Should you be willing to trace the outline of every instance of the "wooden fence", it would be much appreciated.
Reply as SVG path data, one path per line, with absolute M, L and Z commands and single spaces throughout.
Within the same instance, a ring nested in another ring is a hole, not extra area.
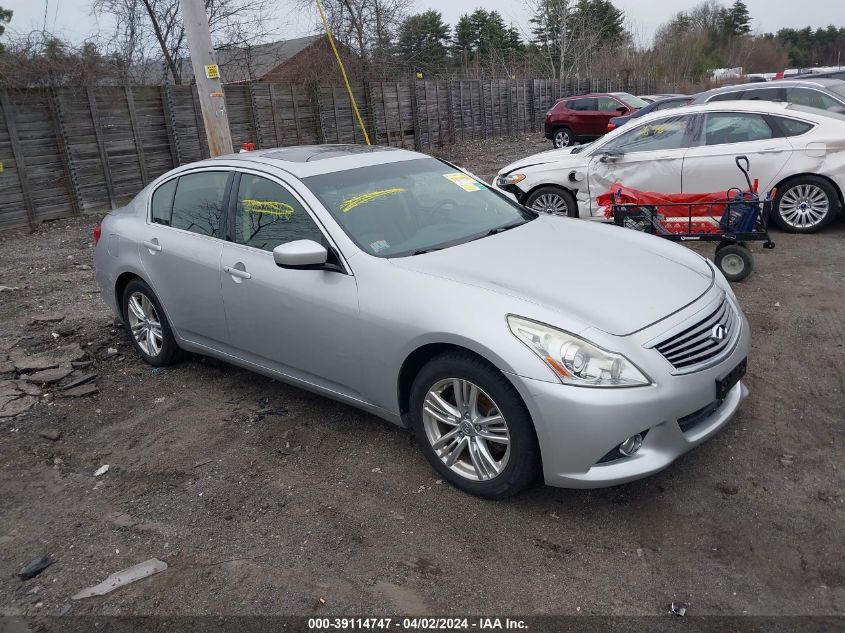
M 150 181 L 174 167 L 209 157 L 195 86 L 128 86 L 124 87 L 87 87 L 0 91 L 0 233 L 15 230 L 32 230 L 42 221 L 123 205 Z M 564 82 L 548 80 L 445 80 L 441 81 L 359 82 L 352 89 L 372 142 L 428 152 L 450 143 L 535 132 L 541 127 L 547 109 L 561 96 L 596 91 L 624 90 L 641 93 L 654 91 L 654 82 L 646 80 L 622 82 L 589 80 Z M 343 86 L 304 86 L 284 84 L 254 83 L 224 87 L 233 142 L 236 149 L 244 142 L 252 141 L 259 148 L 304 144 L 365 142 Z

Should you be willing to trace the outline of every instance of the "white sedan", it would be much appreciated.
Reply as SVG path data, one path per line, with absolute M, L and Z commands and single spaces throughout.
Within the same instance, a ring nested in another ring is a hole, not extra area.
M 842 207 L 845 184 L 845 115 L 800 106 L 773 102 L 757 101 L 749 102 L 721 102 L 656 112 L 638 119 L 592 143 L 535 154 L 502 168 L 493 184 L 536 211 L 603 220 L 605 211 L 595 200 L 617 182 L 636 189 L 666 193 L 696 193 L 748 188 L 743 175 L 737 168 L 734 158 L 741 155 L 749 158 L 752 177 L 758 180 L 761 193 L 777 188 L 771 220 L 783 230 L 800 233 L 816 232 L 832 221 Z

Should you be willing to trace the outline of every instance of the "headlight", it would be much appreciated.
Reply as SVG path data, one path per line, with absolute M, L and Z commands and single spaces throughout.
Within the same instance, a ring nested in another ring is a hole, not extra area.
M 651 381 L 623 355 L 605 350 L 575 335 L 520 317 L 509 315 L 507 319 L 509 328 L 513 334 L 539 356 L 547 364 L 563 383 L 576 386 L 595 387 L 625 387 L 649 385 Z
M 497 183 L 499 186 L 514 185 L 522 181 L 526 178 L 525 174 L 519 173 L 513 173 L 497 177 Z

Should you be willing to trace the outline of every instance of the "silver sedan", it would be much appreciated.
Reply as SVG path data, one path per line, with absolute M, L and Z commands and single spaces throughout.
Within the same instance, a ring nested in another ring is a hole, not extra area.
M 659 471 L 725 426 L 748 393 L 742 382 L 750 336 L 748 324 L 725 278 L 705 259 L 678 245 L 623 229 L 555 217 L 539 217 L 453 165 L 415 152 L 381 147 L 321 146 L 268 150 L 218 158 L 181 167 L 158 178 L 125 207 L 109 214 L 96 229 L 95 265 L 103 298 L 123 321 L 140 357 L 155 367 L 176 362 L 184 351 L 209 355 L 350 404 L 413 430 L 426 457 L 443 477 L 466 492 L 498 499 L 521 490 L 541 471 L 547 484 L 568 487 L 596 487 L 622 483 Z

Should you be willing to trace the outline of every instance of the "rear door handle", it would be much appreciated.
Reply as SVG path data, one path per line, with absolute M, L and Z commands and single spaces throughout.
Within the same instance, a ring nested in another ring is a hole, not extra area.
M 153 240 L 147 240 L 142 242 L 143 246 L 149 249 L 150 251 L 161 252 L 162 248 L 157 239 L 154 238 Z
M 229 266 L 224 266 L 224 271 L 236 278 L 243 279 L 251 279 L 251 274 L 244 270 L 235 267 Z

